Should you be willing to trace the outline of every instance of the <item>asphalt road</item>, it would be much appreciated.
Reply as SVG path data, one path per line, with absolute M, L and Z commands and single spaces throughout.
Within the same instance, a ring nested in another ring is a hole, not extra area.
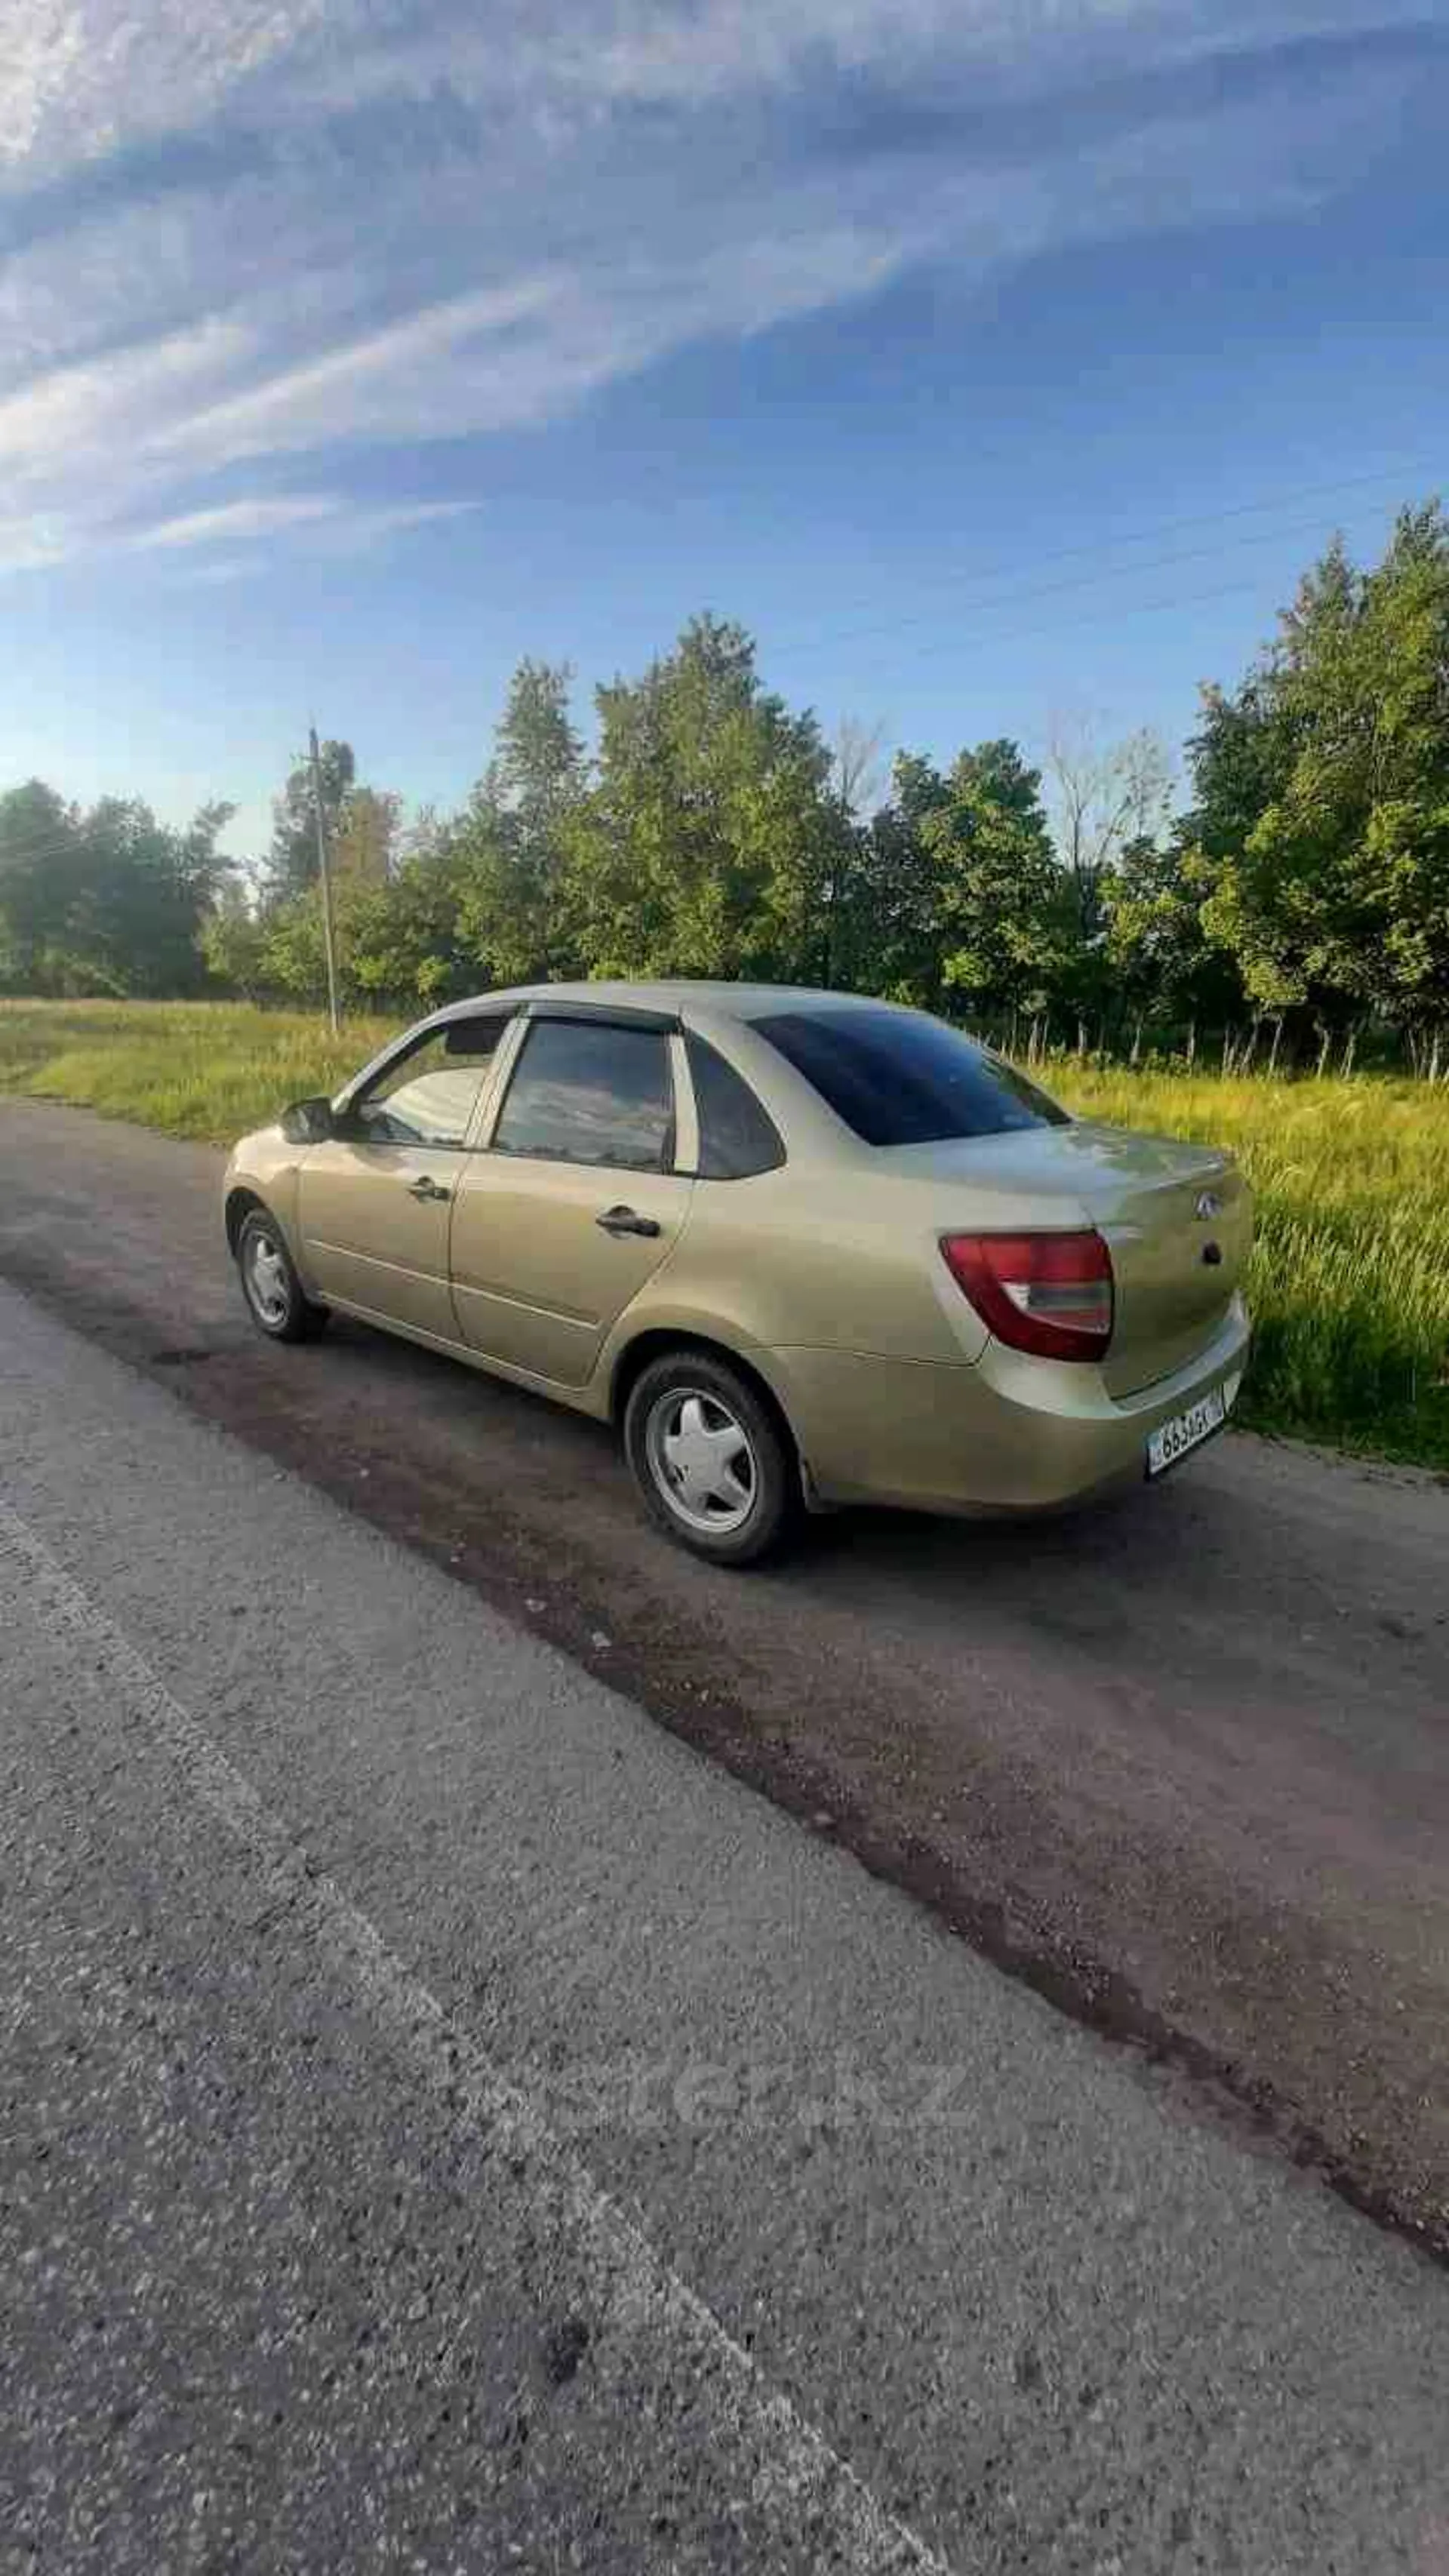
M 0 2569 L 117 2571 L 642 2570 L 1029 2571 L 1042 2576 L 1449 2570 L 1449 2285 L 1438 2267 L 1276 2157 L 1250 2154 L 890 1888 L 435 1567 L 187 1409 L 8 1288 L 0 1297 Z
M 820 1524 L 799 1564 L 747 1581 L 705 1570 L 663 1544 L 639 1517 L 607 1434 L 404 1344 L 339 1323 L 319 1346 L 279 1351 L 249 1330 L 218 1239 L 216 1155 L 56 1107 L 0 1101 L 0 1271 L 203 1414 L 310 1479 L 632 1694 L 679 1733 L 926 1901 L 988 1956 L 1072 2014 L 1154 2062 L 1164 2080 L 1325 2175 L 1362 2205 L 1449 2252 L 1449 1491 L 1433 1479 L 1366 1469 L 1236 1437 L 1216 1445 L 1162 1488 L 1049 1527 L 954 1525 L 878 1515 Z

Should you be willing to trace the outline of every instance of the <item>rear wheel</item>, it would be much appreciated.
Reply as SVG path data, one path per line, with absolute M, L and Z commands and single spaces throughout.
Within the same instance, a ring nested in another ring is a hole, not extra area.
M 794 1530 L 799 1508 L 798 1476 L 794 1456 L 770 1406 L 742 1374 L 708 1352 L 682 1347 L 657 1358 L 642 1371 L 631 1392 L 625 1413 L 624 1442 L 631 1469 L 652 1517 L 683 1546 L 713 1562 L 738 1566 L 752 1565 L 781 1549 Z
M 278 1223 L 265 1208 L 255 1208 L 246 1216 L 237 1238 L 236 1256 L 243 1293 L 253 1321 L 269 1338 L 294 1343 L 314 1337 L 328 1321 L 328 1310 L 307 1299 Z

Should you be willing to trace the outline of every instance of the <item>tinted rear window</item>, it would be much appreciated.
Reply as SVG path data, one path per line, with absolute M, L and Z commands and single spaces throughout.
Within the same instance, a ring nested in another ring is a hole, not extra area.
M 754 1024 L 860 1138 L 877 1147 L 979 1137 L 1068 1122 L 1067 1114 L 1012 1067 L 938 1021 L 886 1011 L 788 1012 L 761 1019 Z

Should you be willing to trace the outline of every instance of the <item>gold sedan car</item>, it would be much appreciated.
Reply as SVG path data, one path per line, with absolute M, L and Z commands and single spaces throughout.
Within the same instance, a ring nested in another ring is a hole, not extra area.
M 633 1477 L 658 1523 L 702 1557 L 742 1566 L 778 1547 L 801 1512 L 865 1501 L 947 1512 L 1034 1512 L 1164 1471 L 1226 1422 L 1244 1369 L 1250 1330 L 1239 1284 L 1252 1233 L 1249 1191 L 1227 1154 L 1073 1120 L 1010 1064 L 929 1015 L 835 992 L 682 982 L 556 986 L 499 992 L 441 1010 L 386 1049 L 334 1098 L 303 1101 L 236 1147 L 224 1181 L 226 1232 L 253 1320 L 274 1339 L 304 1339 L 334 1307 L 619 1425 Z

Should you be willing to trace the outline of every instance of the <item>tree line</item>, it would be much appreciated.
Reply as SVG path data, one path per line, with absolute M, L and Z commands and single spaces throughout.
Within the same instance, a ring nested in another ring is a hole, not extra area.
M 1305 575 L 1276 635 L 1235 688 L 1205 687 L 1177 799 L 1164 749 L 1149 732 L 1103 747 L 1083 728 L 1058 730 L 1042 772 L 1009 739 L 977 742 L 946 763 L 903 750 L 881 778 L 874 734 L 849 725 L 834 739 L 764 684 L 752 639 L 736 624 L 702 614 L 639 676 L 598 686 L 591 748 L 573 723 L 569 668 L 527 659 L 514 672 L 489 764 L 460 811 L 404 819 L 400 799 L 361 783 L 347 742 L 322 745 L 319 779 L 345 1002 L 408 1010 L 496 984 L 573 975 L 688 975 L 804 982 L 875 991 L 973 1022 L 1027 1052 L 1051 1043 L 1111 1051 L 1220 1049 L 1231 1061 L 1344 1061 L 1357 1048 L 1398 1049 L 1426 1073 L 1449 1072 L 1449 520 L 1434 502 L 1401 511 L 1381 562 L 1359 569 L 1337 541 Z M 233 808 L 213 802 L 183 829 L 160 825 L 144 802 L 109 798 L 84 810 L 35 780 L 0 798 L 0 989 L 32 993 L 225 994 L 315 1004 L 325 976 L 312 774 L 299 761 L 276 800 L 270 848 L 248 868 L 217 847 Z

